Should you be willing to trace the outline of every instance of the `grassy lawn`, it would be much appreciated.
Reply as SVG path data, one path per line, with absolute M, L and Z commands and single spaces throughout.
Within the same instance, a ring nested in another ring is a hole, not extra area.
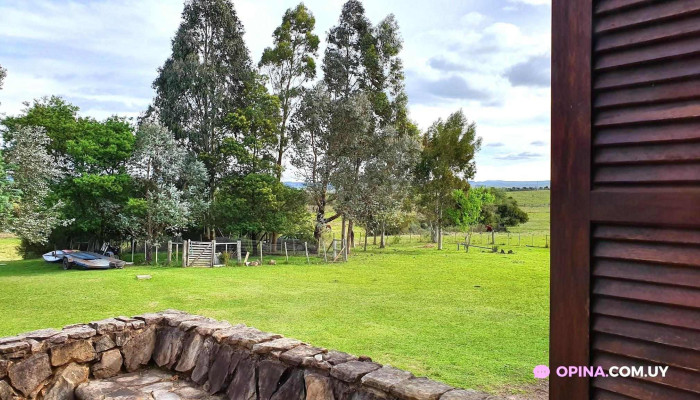
M 550 225 L 550 190 L 539 190 L 535 191 L 516 191 L 507 193 L 516 200 L 521 208 L 529 214 L 529 221 L 521 226 L 509 228 L 510 232 L 528 232 L 549 233 Z
M 59 266 L 38 260 L 8 262 L 0 268 L 0 336 L 46 327 L 55 327 L 117 315 L 130 315 L 170 308 L 176 308 L 236 323 L 240 322 L 327 347 L 370 356 L 379 361 L 458 386 L 477 388 L 494 392 L 510 391 L 534 382 L 531 371 L 534 365 L 546 363 L 548 356 L 548 249 L 519 247 L 512 256 L 471 251 L 467 254 L 450 247 L 440 253 L 425 243 L 403 242 L 383 250 L 357 251 L 348 264 L 305 265 L 305 259 L 295 259 L 275 266 L 204 269 L 164 267 L 128 267 L 123 270 L 95 271 L 62 271 Z M 153 279 L 146 281 L 135 280 L 135 274 L 151 274 Z

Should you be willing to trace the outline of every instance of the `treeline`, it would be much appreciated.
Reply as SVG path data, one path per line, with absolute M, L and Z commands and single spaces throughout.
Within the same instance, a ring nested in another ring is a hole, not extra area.
M 136 122 L 115 116 L 102 121 L 80 116 L 78 108 L 57 96 L 34 100 L 20 115 L 7 117 L 1 122 L 4 142 L 0 202 L 3 227 L 21 236 L 26 251 L 66 245 L 70 239 L 90 236 L 100 241 L 136 239 L 156 243 L 171 234 L 208 238 L 233 232 L 276 243 L 278 235 L 320 239 L 331 221 L 342 219 L 342 238 L 353 244 L 356 225 L 381 235 L 402 214 L 417 211 L 440 243 L 441 229 L 448 225 L 469 226 L 487 221 L 487 213 L 508 219 L 505 224 L 518 223 L 528 216 L 506 217 L 498 204 L 518 205 L 495 192 L 468 188 L 477 168 L 473 159 L 481 144 L 474 125 L 460 110 L 421 133 L 408 116 L 401 52 L 403 45 L 397 21 L 392 14 L 375 23 L 368 18 L 359 0 L 345 2 L 337 24 L 328 31 L 325 53 L 321 57 L 313 13 L 302 4 L 285 12 L 258 64 L 253 63 L 243 38 L 243 28 L 231 0 L 192 0 L 185 3 L 181 23 L 172 41 L 172 53 L 159 70 L 153 85 L 156 95 L 151 105 Z M 289 188 L 280 181 L 286 163 L 291 164 L 305 184 L 304 190 Z M 319 61 L 322 78 L 316 78 Z

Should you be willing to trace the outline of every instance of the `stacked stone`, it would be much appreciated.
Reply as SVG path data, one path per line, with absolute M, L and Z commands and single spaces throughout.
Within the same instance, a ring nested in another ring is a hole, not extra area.
M 345 353 L 312 346 L 303 342 L 242 325 L 236 325 L 174 310 L 129 317 L 117 317 L 82 325 L 71 325 L 60 330 L 48 329 L 0 339 L 0 400 L 21 399 L 74 399 L 77 393 L 78 399 L 142 399 L 135 394 L 131 395 L 122 386 L 112 394 L 105 391 L 109 385 L 98 385 L 95 381 L 113 377 L 123 372 L 134 372 L 149 364 L 175 372 L 180 377 L 212 395 L 222 395 L 229 399 L 298 400 L 482 400 L 495 398 L 475 391 L 458 389 L 426 378 L 414 377 L 411 373 L 373 362 L 367 357 L 358 357 Z M 167 399 L 183 398 L 169 391 Z

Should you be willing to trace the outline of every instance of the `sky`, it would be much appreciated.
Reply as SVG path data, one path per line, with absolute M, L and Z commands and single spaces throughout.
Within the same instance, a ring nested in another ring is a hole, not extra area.
M 374 24 L 393 12 L 398 21 L 404 41 L 403 57 L 411 117 L 422 129 L 460 109 L 477 125 L 477 133 L 484 141 L 478 156 L 476 180 L 545 180 L 550 178 L 550 108 L 551 0 L 364 0 L 366 12 Z M 60 95 L 79 107 L 81 115 L 103 119 L 114 114 L 135 117 L 148 107 L 154 95 L 152 87 L 157 71 L 170 54 L 170 42 L 179 24 L 183 5 L 182 0 L 0 0 L 0 63 L 8 72 L 0 97 L 0 114 L 13 115 L 22 111 L 24 102 L 47 95 Z M 245 40 L 256 65 L 264 49 L 272 44 L 272 32 L 280 23 L 285 10 L 298 4 L 299 0 L 232 0 L 245 29 Z M 337 23 L 344 0 L 304 0 L 316 18 L 316 32 L 324 42 L 329 29 Z M 288 168 L 283 180 L 295 180 L 294 171 Z M 318 65 L 323 54 L 322 44 Z

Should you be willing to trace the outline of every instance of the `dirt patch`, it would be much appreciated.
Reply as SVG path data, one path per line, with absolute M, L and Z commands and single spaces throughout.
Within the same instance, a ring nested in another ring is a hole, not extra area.
M 509 390 L 499 393 L 506 400 L 549 400 L 549 383 L 548 379 L 543 379 L 534 384 L 530 385 L 513 387 Z M 517 394 L 513 394 L 511 393 L 517 392 Z

